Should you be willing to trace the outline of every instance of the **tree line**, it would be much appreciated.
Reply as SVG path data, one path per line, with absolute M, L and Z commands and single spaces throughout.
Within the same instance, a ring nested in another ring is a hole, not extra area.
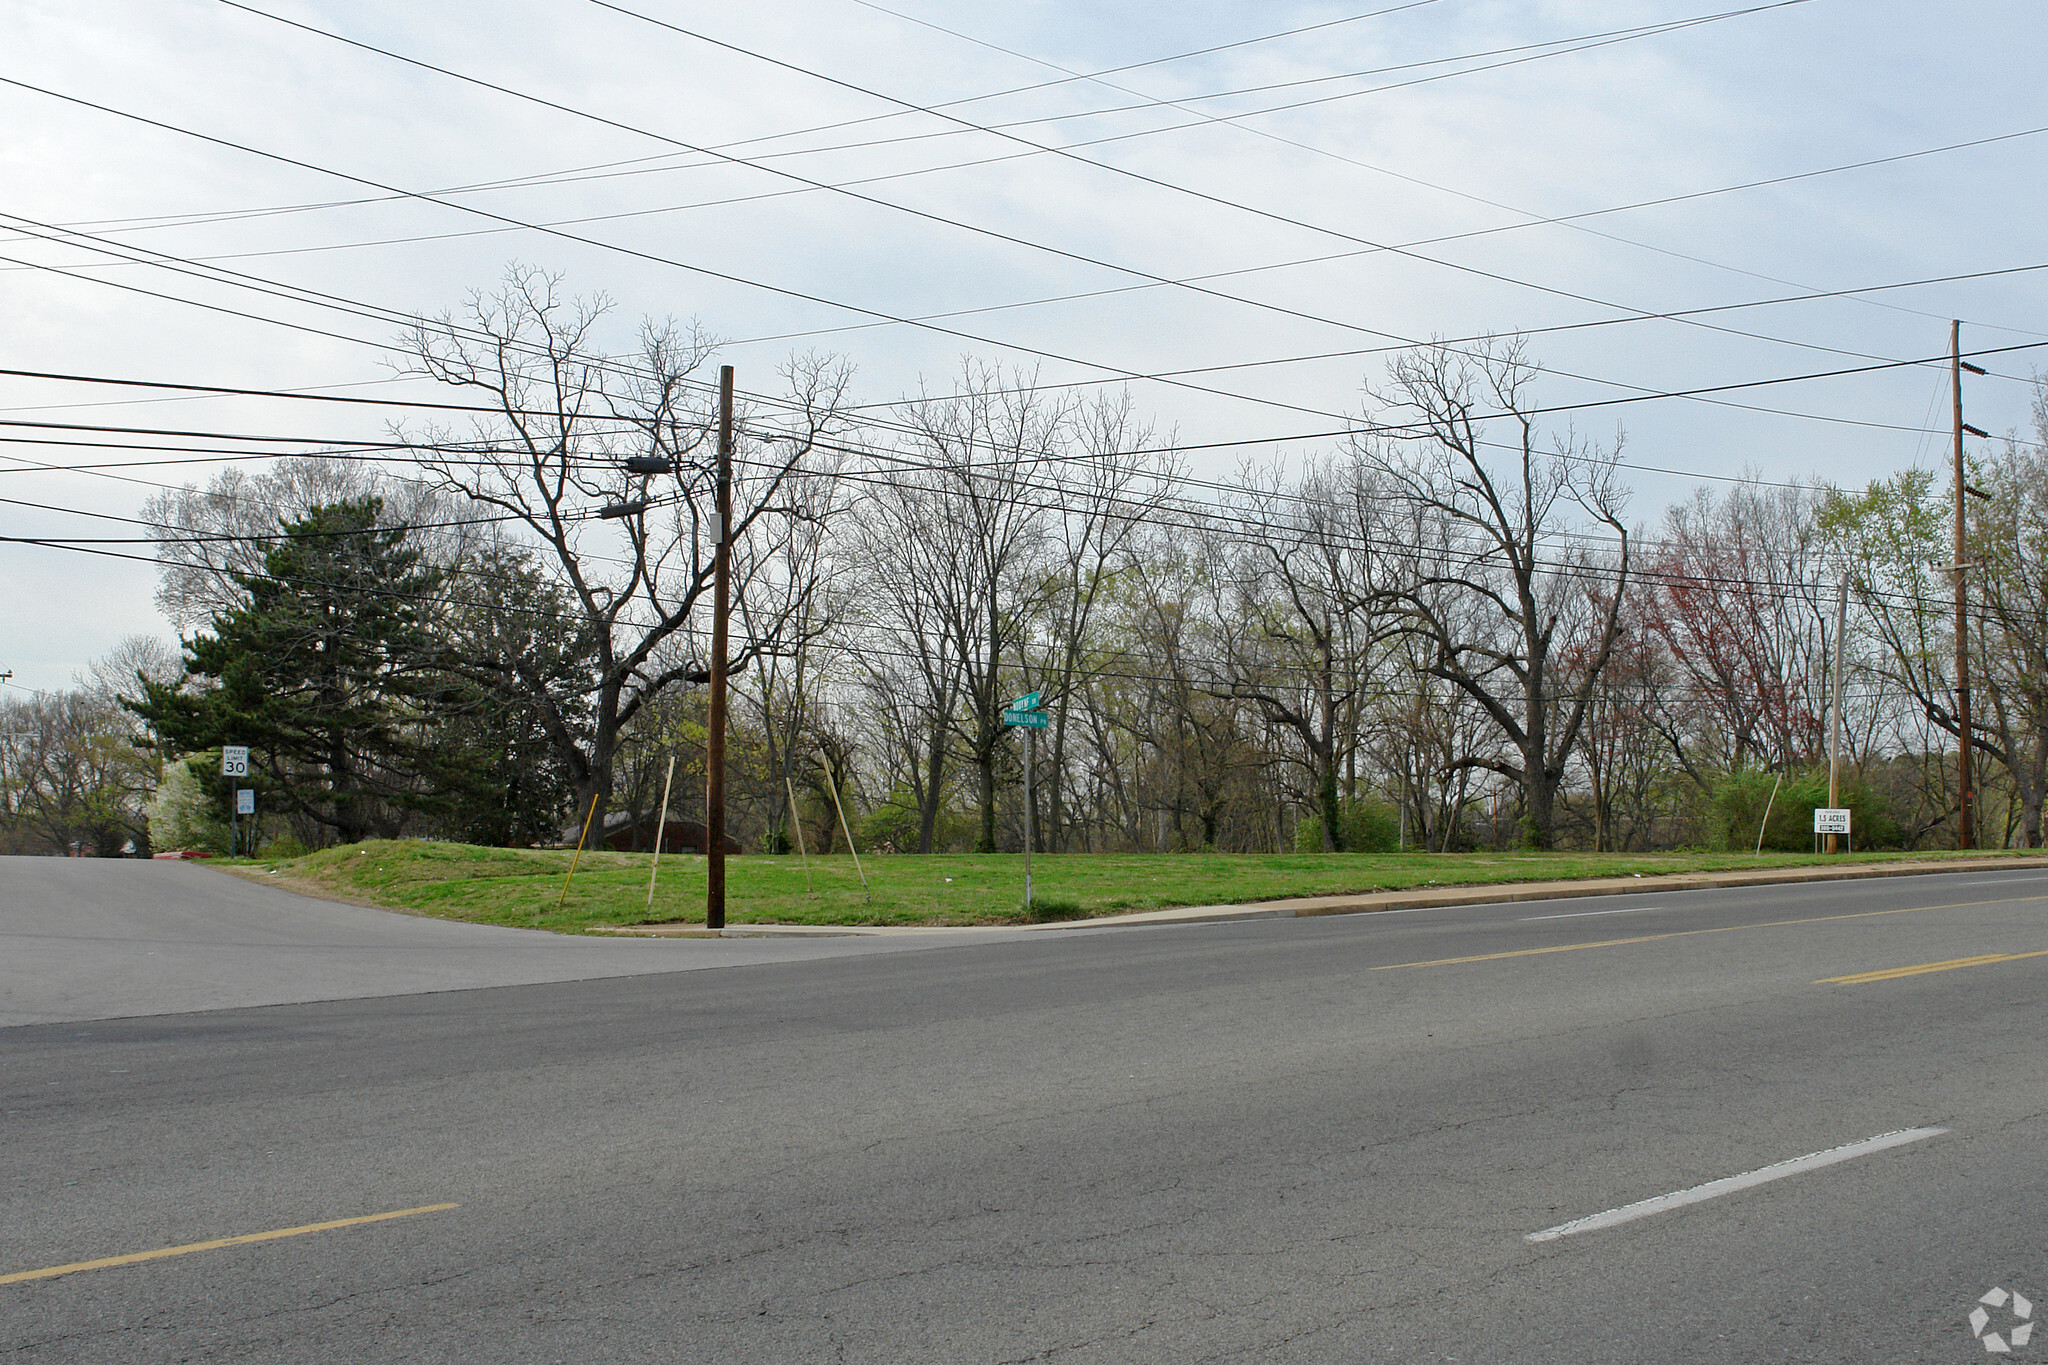
M 1207 481 L 1123 393 L 1078 393 L 970 361 L 949 384 L 880 410 L 853 406 L 843 361 L 798 356 L 737 420 L 729 826 L 749 850 L 841 847 L 840 806 L 862 847 L 904 853 L 1022 846 L 1021 737 L 1001 723 L 1007 698 L 1038 690 L 1052 715 L 1038 750 L 1035 827 L 1046 851 L 1805 847 L 1824 786 L 1839 660 L 1845 790 L 1861 847 L 1953 845 L 1957 807 L 1947 480 L 1915 468 L 1856 491 L 1755 475 L 1700 490 L 1648 528 L 1630 517 L 1622 448 L 1544 427 L 1533 391 L 1541 372 L 1517 340 L 1405 352 L 1368 388 L 1352 437 L 1311 457 L 1249 462 Z M 501 844 L 573 840 L 584 823 L 629 841 L 645 836 L 672 756 L 683 815 L 701 814 L 715 478 L 708 338 L 652 322 L 623 356 L 598 349 L 602 304 L 569 299 L 553 276 L 521 270 L 404 339 L 404 368 L 461 395 L 459 419 L 398 426 L 383 457 L 330 454 L 237 471 L 154 498 L 164 609 L 185 635 L 175 660 L 133 645 L 73 693 L 4 702 L 0 813 L 12 848 L 96 850 L 217 840 L 227 812 L 219 746 L 249 744 L 265 836 L 309 846 L 407 834 Z M 1973 457 L 1970 571 L 1981 843 L 2039 845 L 2048 748 L 2048 404 L 2037 387 L 2034 440 L 1985 444 Z

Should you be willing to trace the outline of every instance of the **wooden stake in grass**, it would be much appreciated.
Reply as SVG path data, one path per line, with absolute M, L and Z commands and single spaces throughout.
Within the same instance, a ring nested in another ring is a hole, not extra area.
M 871 903 L 871 892 L 861 866 L 839 796 L 835 778 L 824 754 L 821 750 L 818 755 L 827 780 L 827 785 L 832 797 L 842 831 L 846 838 L 853 861 L 862 884 L 865 898 Z
M 647 896 L 647 908 L 650 915 L 656 886 L 656 877 L 666 829 L 666 820 L 675 763 L 673 752 L 669 757 L 665 779 L 660 818 L 657 828 L 656 842 L 650 869 L 650 878 Z
M 1761 848 L 1771 811 L 1774 805 L 1775 797 L 1782 782 L 1783 773 L 1779 773 L 1776 777 L 1771 795 L 1767 802 L 1766 810 L 1760 824 L 1755 853 L 1760 856 Z
M 557 912 L 559 914 L 565 902 L 566 894 L 580 858 L 598 802 L 601 793 L 594 793 L 590 808 L 585 821 L 561 892 L 558 897 Z M 537 922 L 541 915 L 537 909 L 535 918 Z
M 785 785 L 789 800 L 790 820 L 794 829 L 806 878 L 807 894 L 815 894 L 805 849 L 800 816 L 798 812 L 792 784 L 788 773 L 785 769 Z

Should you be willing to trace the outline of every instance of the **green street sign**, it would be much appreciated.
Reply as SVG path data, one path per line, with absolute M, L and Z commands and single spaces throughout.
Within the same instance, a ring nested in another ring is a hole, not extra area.
M 1049 728 L 1050 716 L 1042 711 L 1010 709 L 1003 712 L 1002 718 L 1005 725 L 1029 728 Z
M 1030 693 L 1022 695 L 1008 703 L 1008 710 L 1015 712 L 1024 712 L 1037 710 L 1040 706 L 1041 692 L 1036 690 Z

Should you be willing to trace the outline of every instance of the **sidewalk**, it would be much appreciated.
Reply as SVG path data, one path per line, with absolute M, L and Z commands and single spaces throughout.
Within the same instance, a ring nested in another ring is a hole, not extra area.
M 1762 869 L 1579 880 L 1429 887 L 1350 895 L 1297 898 L 1238 905 L 1193 906 L 1108 916 L 1005 926 L 933 927 L 736 925 L 715 931 L 696 925 L 656 925 L 593 929 L 588 932 L 631 937 L 750 938 L 1002 934 L 1368 913 L 1453 906 L 1860 879 L 2006 870 L 2048 870 L 2048 855 L 1941 861 L 1905 861 L 1840 867 Z

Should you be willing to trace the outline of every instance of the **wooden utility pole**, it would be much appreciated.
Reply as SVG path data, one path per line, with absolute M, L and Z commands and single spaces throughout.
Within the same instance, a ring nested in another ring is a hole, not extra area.
M 722 366 L 720 373 L 720 403 L 715 495 L 719 534 L 715 545 L 707 757 L 707 804 L 705 826 L 705 849 L 707 861 L 707 928 L 722 929 L 725 925 L 725 755 L 732 468 L 734 443 L 733 422 L 734 367 Z
M 1967 639 L 1966 550 L 1965 495 L 1973 491 L 1966 482 L 1963 439 L 1966 432 L 1983 436 L 1983 432 L 1963 422 L 1961 375 L 1964 369 L 1981 376 L 1985 371 L 1960 359 L 1959 320 L 1951 321 L 1951 356 L 1954 482 L 1954 588 L 1956 668 L 1955 695 L 1959 742 L 1958 778 L 1959 782 L 1958 849 L 1975 848 L 1974 819 L 1975 799 L 1971 704 Z
M 1840 581 L 1837 605 L 1833 685 L 1828 804 L 1830 809 L 1839 809 L 1839 767 L 1842 732 L 1843 670 L 1846 641 L 1845 635 L 1848 580 L 1845 574 Z M 1826 851 L 1831 854 L 1841 851 L 1841 835 L 1831 833 L 1826 836 Z

